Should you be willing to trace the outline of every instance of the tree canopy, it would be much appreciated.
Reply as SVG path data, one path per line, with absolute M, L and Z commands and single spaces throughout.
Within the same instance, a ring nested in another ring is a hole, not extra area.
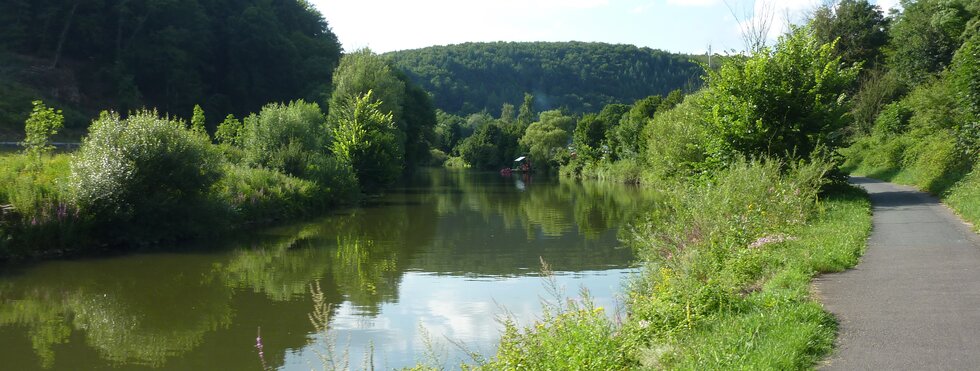
M 565 107 L 570 113 L 594 112 L 611 103 L 630 103 L 638 99 L 655 94 L 665 95 L 674 89 L 694 90 L 700 83 L 701 67 L 688 56 L 628 45 L 576 42 L 496 42 L 492 43 L 468 43 L 386 53 L 396 67 L 404 71 L 410 79 L 432 93 L 436 107 L 450 113 L 464 115 L 481 111 L 496 112 L 504 104 L 520 105 L 526 92 L 533 94 L 536 112 Z
M 93 112 L 109 107 L 122 113 L 145 106 L 156 107 L 164 112 L 184 116 L 196 104 L 201 104 L 209 117 L 220 118 L 229 113 L 242 117 L 270 102 L 281 102 L 298 99 L 324 103 L 323 94 L 328 92 L 332 72 L 340 57 L 341 46 L 322 15 L 307 1 L 228 0 L 120 1 L 90 0 L 15 0 L 0 3 L 0 53 L 22 56 L 33 75 L 22 82 L 41 92 L 59 91 L 58 101 Z M 30 104 L 18 108 L 27 113 Z M 0 75 L 0 80 L 17 78 Z

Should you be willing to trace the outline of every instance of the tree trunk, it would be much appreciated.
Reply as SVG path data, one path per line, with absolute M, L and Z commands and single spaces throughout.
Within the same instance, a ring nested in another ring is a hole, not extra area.
M 56 67 L 59 63 L 65 40 L 67 39 L 69 29 L 73 21 L 73 18 L 76 11 L 80 4 L 80 1 L 76 1 L 72 6 L 68 14 L 63 28 L 59 37 L 53 60 L 51 67 L 52 69 Z

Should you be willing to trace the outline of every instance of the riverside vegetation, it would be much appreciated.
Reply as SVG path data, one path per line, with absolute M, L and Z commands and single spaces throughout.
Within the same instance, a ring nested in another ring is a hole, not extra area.
M 870 229 L 869 202 L 860 190 L 844 184 L 841 169 L 912 182 L 940 194 L 964 216 L 977 220 L 977 122 L 977 5 L 968 1 L 921 0 L 906 3 L 904 12 L 888 17 L 865 0 L 844 0 L 817 9 L 805 26 L 794 27 L 772 47 L 761 46 L 730 58 L 718 69 L 708 69 L 701 91 L 643 98 L 632 104 L 608 104 L 597 113 L 580 116 L 559 109 L 535 113 L 535 96 L 527 95 L 519 108 L 504 102 L 498 119 L 485 112 L 462 116 L 409 107 L 426 99 L 386 63 L 366 51 L 344 57 L 333 77 L 334 88 L 325 118 L 317 103 L 274 104 L 240 122 L 230 117 L 216 129 L 217 146 L 207 141 L 206 130 L 146 110 L 124 118 L 108 112 L 97 119 L 77 156 L 47 155 L 43 149 L 5 157 L 3 204 L 15 205 L 4 213 L 5 251 L 24 254 L 16 238 L 59 238 L 50 245 L 99 236 L 100 219 L 126 225 L 127 235 L 140 236 L 148 206 L 172 213 L 177 230 L 231 221 L 248 222 L 343 201 L 359 189 L 382 190 L 407 163 L 420 164 L 431 155 L 435 164 L 492 169 L 508 164 L 518 154 L 527 153 L 539 169 L 558 172 L 567 178 L 594 178 L 636 183 L 659 190 L 665 199 L 631 224 L 620 236 L 639 254 L 641 271 L 627 286 L 626 311 L 611 317 L 587 297 L 548 303 L 541 320 L 527 325 L 507 320 L 497 355 L 471 366 L 489 369 L 605 369 L 648 368 L 715 369 L 742 368 L 762 369 L 809 368 L 832 349 L 837 323 L 815 300 L 808 285 L 815 274 L 846 269 L 857 263 Z M 195 160 L 181 181 L 156 173 L 153 178 L 133 170 L 170 168 L 171 152 Z M 44 136 L 58 127 L 57 113 L 38 105 L 28 125 Z M 187 223 L 175 205 L 189 201 L 208 212 L 195 213 L 195 218 L 233 215 Z M 162 185 L 172 196 L 142 197 L 147 185 Z M 84 180 L 105 190 L 90 195 L 77 188 Z M 119 158 L 132 159 L 118 166 L 92 171 Z M 432 151 L 421 143 L 430 127 Z M 342 73 L 367 70 L 385 73 Z M 43 227 L 60 233 L 41 233 Z
M 429 100 L 378 56 L 365 50 L 345 55 L 334 73 L 334 89 L 329 98 L 330 114 L 325 116 L 319 104 L 300 100 L 270 104 L 240 121 L 230 115 L 215 129 L 215 144 L 204 125 L 203 111 L 196 106 L 190 123 L 149 110 L 135 111 L 126 116 L 106 111 L 93 121 L 79 151 L 71 154 L 51 154 L 50 137 L 64 124 L 62 114 L 37 101 L 27 124 L 23 153 L 3 155 L 0 167 L 0 205 L 4 205 L 0 228 L 0 259 L 46 256 L 97 249 L 116 249 L 208 235 L 243 225 L 312 214 L 335 205 L 355 201 L 361 192 L 375 193 L 386 189 L 405 171 L 424 161 L 435 113 Z
M 890 40 L 881 58 L 881 66 L 867 75 L 856 94 L 854 113 L 856 138 L 851 146 L 843 151 L 847 158 L 844 168 L 855 173 L 916 186 L 938 196 L 964 218 L 980 229 L 980 172 L 975 168 L 980 156 L 980 39 L 980 4 L 968 1 L 917 1 L 908 5 L 902 15 L 895 19 L 887 35 Z

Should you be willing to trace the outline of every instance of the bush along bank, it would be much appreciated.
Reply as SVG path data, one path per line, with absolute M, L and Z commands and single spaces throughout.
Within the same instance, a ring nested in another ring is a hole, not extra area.
M 706 88 L 689 96 L 677 106 L 654 112 L 639 128 L 627 130 L 644 138 L 632 148 L 609 146 L 611 136 L 589 128 L 577 130 L 576 156 L 563 165 L 563 175 L 635 182 L 662 190 L 665 201 L 623 230 L 620 237 L 637 251 L 641 271 L 626 287 L 625 311 L 611 317 L 586 299 L 554 302 L 540 321 L 525 326 L 507 320 L 497 356 L 479 366 L 489 369 L 798 369 L 811 367 L 832 349 L 837 324 L 810 293 L 810 281 L 816 274 L 843 270 L 856 264 L 870 232 L 870 206 L 865 193 L 842 182 L 834 149 L 840 144 L 848 107 L 845 92 L 857 76 L 858 68 L 843 65 L 832 44 L 819 43 L 809 27 L 793 29 L 772 48 L 762 48 L 746 58 L 733 58 L 717 71 L 709 71 Z
M 271 103 L 240 121 L 231 115 L 214 127 L 212 140 L 203 110 L 195 106 L 189 122 L 147 109 L 123 115 L 106 111 L 93 121 L 76 154 L 51 154 L 50 138 L 64 125 L 62 113 L 37 102 L 25 125 L 24 152 L 0 155 L 0 260 L 52 256 L 96 250 L 122 250 L 163 241 L 189 239 L 250 225 L 309 215 L 360 199 L 361 192 L 378 193 L 393 185 L 405 171 L 428 162 L 429 139 L 435 122 L 435 111 L 427 95 L 394 71 L 384 59 L 366 49 L 344 55 L 334 73 L 334 89 L 329 95 L 329 117 L 320 104 L 298 100 L 285 103 Z

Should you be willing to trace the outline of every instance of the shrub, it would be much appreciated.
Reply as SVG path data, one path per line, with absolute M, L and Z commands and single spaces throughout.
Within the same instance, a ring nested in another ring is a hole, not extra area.
M 877 117 L 874 122 L 874 135 L 884 136 L 900 134 L 906 131 L 910 120 L 913 115 L 913 111 L 907 107 L 902 101 L 889 104 L 885 106 Z
M 444 152 L 438 149 L 434 148 L 430 150 L 430 155 L 429 166 L 436 167 L 441 167 L 445 164 L 448 159 L 448 155 Z
M 213 187 L 215 194 L 234 210 L 236 216 L 244 222 L 257 222 L 281 219 L 303 215 L 309 212 L 310 204 L 320 202 L 319 187 L 313 182 L 286 175 L 270 169 L 255 168 L 239 165 L 226 164 L 223 169 L 223 176 Z
M 340 163 L 350 165 L 356 174 L 358 182 L 366 191 L 375 191 L 391 185 L 400 176 L 404 163 L 404 150 L 398 137 L 398 130 L 390 113 L 383 113 L 379 110 L 381 103 L 372 99 L 372 91 L 363 95 L 350 97 L 341 104 L 331 109 L 330 122 L 333 139 L 330 149 Z
M 213 214 L 213 204 L 206 200 L 207 192 L 220 175 L 221 157 L 206 137 L 188 130 L 183 122 L 159 117 L 155 111 L 140 111 L 125 119 L 114 113 L 104 112 L 92 124 L 72 164 L 70 186 L 73 199 L 83 212 L 115 239 L 143 241 L 203 232 L 208 227 L 203 219 Z
M 690 97 L 683 103 L 668 111 L 659 113 L 644 131 L 647 144 L 646 161 L 655 178 L 664 179 L 680 176 L 690 176 L 698 173 L 707 159 L 707 150 L 705 146 L 708 141 L 709 134 L 705 119 L 700 95 L 695 95 Z
M 238 146 L 242 145 L 242 138 L 244 130 L 243 123 L 235 118 L 232 114 L 226 116 L 224 121 L 217 126 L 215 133 L 215 138 L 218 143 Z
M 46 107 L 42 101 L 32 101 L 33 109 L 25 124 L 25 131 L 26 135 L 22 144 L 26 153 L 37 159 L 43 154 L 49 152 L 54 148 L 50 142 L 50 137 L 56 134 L 63 126 L 64 122 L 64 118 L 61 110 L 56 110 Z
M 449 168 L 456 168 L 460 169 L 469 168 L 470 166 L 462 157 L 456 156 L 451 156 L 447 158 L 444 164 L 444 167 Z
M 763 156 L 779 157 L 796 155 L 807 159 L 813 150 L 822 145 L 834 149 L 840 144 L 841 137 L 839 132 L 847 122 L 844 115 L 848 110 L 844 93 L 859 73 L 857 68 L 843 68 L 831 44 L 820 45 L 809 28 L 797 28 L 781 38 L 773 50 L 764 48 L 748 58 L 734 58 L 717 72 L 711 72 L 705 96 L 705 107 L 710 109 L 711 139 L 708 154 L 722 164 L 729 163 L 738 154 L 754 157 Z
M 283 104 L 275 103 L 264 106 L 258 115 L 250 115 L 244 121 L 244 134 L 242 139 L 245 161 L 250 164 L 275 169 L 294 176 L 302 176 L 312 153 L 324 152 L 327 139 L 324 125 L 325 120 L 318 104 L 299 100 Z

